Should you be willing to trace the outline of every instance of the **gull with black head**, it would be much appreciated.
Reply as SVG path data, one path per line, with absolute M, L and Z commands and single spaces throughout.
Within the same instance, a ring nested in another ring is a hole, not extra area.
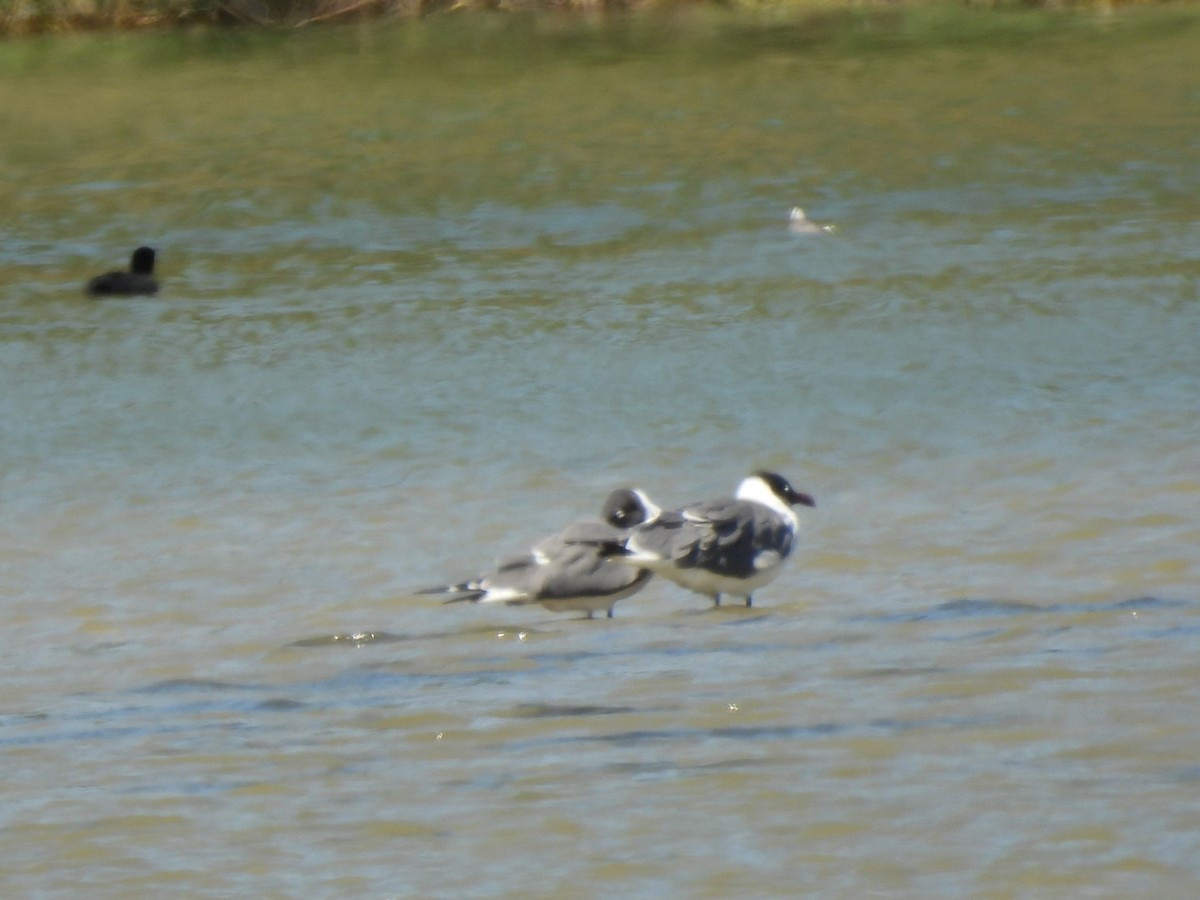
M 793 506 L 816 507 L 812 497 L 795 489 L 782 475 L 761 470 L 742 480 L 734 497 L 690 504 L 661 514 L 633 530 L 624 540 L 607 542 L 599 551 L 604 555 L 664 577 L 689 590 L 712 598 L 719 607 L 722 594 L 743 597 L 747 607 L 752 605 L 752 592 L 774 580 L 792 550 L 799 521 Z
M 652 521 L 662 511 L 641 490 L 620 488 L 610 494 L 602 509 L 603 521 L 580 521 L 536 543 L 529 552 L 501 561 L 492 573 L 465 582 L 422 590 L 417 593 L 453 595 L 446 602 L 504 603 L 508 605 L 538 604 L 555 612 L 580 611 L 589 619 L 603 609 L 611 619 L 615 603 L 641 590 L 651 576 L 651 572 L 602 556 L 602 547 L 625 538 L 632 528 Z

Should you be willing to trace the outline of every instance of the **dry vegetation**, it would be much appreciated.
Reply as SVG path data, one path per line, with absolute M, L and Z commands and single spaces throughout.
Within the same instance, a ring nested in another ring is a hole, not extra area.
M 586 10 L 622 9 L 630 5 L 630 0 L 0 0 L 0 34 L 21 34 L 109 28 L 125 29 L 187 25 L 225 25 L 248 24 L 272 27 L 296 27 L 322 22 L 386 16 L 417 17 L 442 11 L 462 9 L 504 10 L 509 9 L 552 9 L 575 8 Z
M 415 17 L 457 10 L 619 12 L 632 9 L 706 3 L 723 7 L 742 7 L 747 9 L 793 7 L 797 9 L 870 8 L 910 6 L 939 0 L 0 0 L 0 36 L 84 30 L 239 25 L 291 28 L 319 23 L 390 16 Z M 1107 6 L 1116 0 L 956 0 L 961 6 L 1018 7 Z

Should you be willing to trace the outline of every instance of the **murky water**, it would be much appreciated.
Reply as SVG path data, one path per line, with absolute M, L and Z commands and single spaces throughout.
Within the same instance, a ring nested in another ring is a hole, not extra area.
M 836 18 L 802 27 L 690 20 L 585 32 L 526 20 L 386 26 L 261 37 L 240 34 L 65 38 L 0 45 L 0 589 L 6 645 L 0 664 L 0 892 L 7 896 L 1112 896 L 1190 896 L 1200 875 L 1200 771 L 1194 691 L 1200 672 L 1200 297 L 1200 37 L 1193 14 L 1136 10 L 1101 20 L 1034 15 L 947 21 Z M 446 607 L 411 590 L 466 575 L 598 506 L 611 487 L 636 483 L 664 504 L 722 494 L 763 465 L 782 471 L 818 499 L 795 559 L 752 609 L 715 609 L 663 582 L 618 605 L 616 619 L 588 622 L 535 609 Z M 155 299 L 88 301 L 80 287 L 145 241 L 157 246 L 164 291 Z M 836 231 L 802 236 L 786 229 L 793 204 Z

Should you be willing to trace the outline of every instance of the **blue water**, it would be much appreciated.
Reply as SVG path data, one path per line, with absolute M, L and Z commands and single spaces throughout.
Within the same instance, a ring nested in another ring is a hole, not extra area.
M 869 16 L 791 27 L 701 17 L 615 31 L 409 23 L 248 38 L 246 33 L 77 37 L 0 45 L 0 207 L 0 594 L 9 640 L 0 687 L 0 892 L 9 895 L 91 895 L 622 896 L 1188 896 L 1197 876 L 1194 749 L 1200 473 L 1197 148 L 1194 16 L 1170 9 L 1087 16 Z M 597 507 L 612 487 L 635 484 L 666 505 L 723 494 L 756 467 L 776 468 L 817 498 L 792 561 L 751 609 L 721 608 L 658 581 L 600 622 L 540 610 L 442 605 L 414 589 L 471 575 Z M 159 297 L 95 302 L 81 287 L 145 241 L 159 249 Z M 830 231 L 790 233 L 794 204 Z

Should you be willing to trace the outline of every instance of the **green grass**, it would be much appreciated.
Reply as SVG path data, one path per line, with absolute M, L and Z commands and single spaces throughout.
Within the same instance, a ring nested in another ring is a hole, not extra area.
M 0 36 L 89 30 L 248 25 L 271 28 L 295 28 L 331 22 L 358 21 L 382 17 L 411 18 L 473 10 L 483 12 L 540 12 L 591 16 L 648 10 L 673 10 L 685 7 L 705 7 L 773 15 L 817 17 L 842 14 L 892 16 L 917 9 L 977 7 L 980 11 L 1038 9 L 1106 9 L 1116 5 L 1146 4 L 1148 0 L 0 0 Z

